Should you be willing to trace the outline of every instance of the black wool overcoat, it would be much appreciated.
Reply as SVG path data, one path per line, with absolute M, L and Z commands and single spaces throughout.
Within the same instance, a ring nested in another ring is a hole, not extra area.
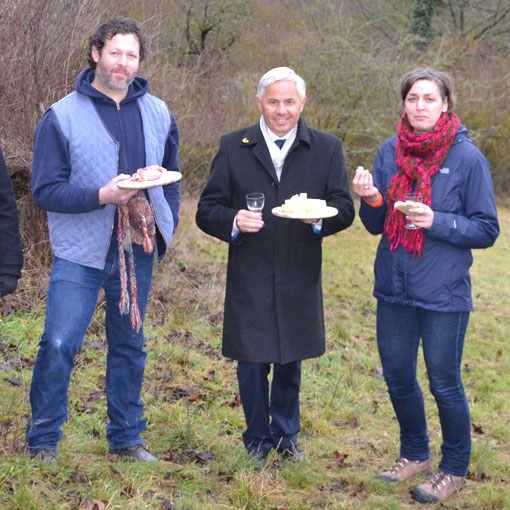
M 21 271 L 23 263 L 23 256 L 21 246 L 17 207 L 12 186 L 2 152 L 0 151 L 0 274 L 5 274 L 17 277 L 18 279 L 21 275 Z
M 258 124 L 222 136 L 219 149 L 212 163 L 210 176 L 199 200 L 196 221 L 201 230 L 229 243 L 222 351 L 224 356 L 240 361 L 253 362 L 285 363 L 319 356 L 325 352 L 325 338 L 321 276 L 322 252 L 322 238 L 349 227 L 354 219 L 354 206 L 349 190 L 349 178 L 346 170 L 341 140 L 331 135 L 309 128 L 301 117 L 295 141 L 285 160 L 280 181 L 278 181 L 267 145 Z M 311 226 L 299 220 L 282 218 L 272 215 L 271 210 L 295 194 L 307 192 L 309 198 L 325 199 L 328 205 L 336 207 L 339 212 L 335 217 L 324 219 L 321 234 L 315 234 Z M 232 229 L 235 216 L 240 209 L 246 209 L 245 195 L 252 192 L 262 192 L 266 195 L 263 216 L 265 226 L 257 234 L 241 234 L 232 242 Z

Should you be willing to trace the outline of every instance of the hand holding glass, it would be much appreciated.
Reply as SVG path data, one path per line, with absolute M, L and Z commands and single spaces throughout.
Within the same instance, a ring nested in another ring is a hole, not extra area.
M 423 202 L 423 198 L 420 192 L 412 192 L 412 193 L 408 193 L 404 194 L 404 201 Z M 405 219 L 405 221 L 404 228 L 412 230 L 416 230 L 421 228 L 412 223 L 412 222 L 406 214 Z
M 250 193 L 246 195 L 246 204 L 249 211 L 257 213 L 261 212 L 264 206 L 265 197 L 263 193 Z

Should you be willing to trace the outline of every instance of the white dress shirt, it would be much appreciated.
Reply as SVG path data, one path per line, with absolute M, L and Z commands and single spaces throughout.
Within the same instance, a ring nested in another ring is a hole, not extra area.
M 271 157 L 278 180 L 279 181 L 281 177 L 281 174 L 285 158 L 295 139 L 297 131 L 297 124 L 287 133 L 284 136 L 280 137 L 271 131 L 268 127 L 262 115 L 261 115 L 259 124 Z M 281 139 L 286 139 L 281 149 L 276 145 L 275 141 Z

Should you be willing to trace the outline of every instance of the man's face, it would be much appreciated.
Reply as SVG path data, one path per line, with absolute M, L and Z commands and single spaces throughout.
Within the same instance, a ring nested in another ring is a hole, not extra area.
M 95 45 L 92 49 L 92 57 L 96 64 L 95 76 L 98 87 L 102 92 L 106 93 L 110 91 L 118 92 L 125 91 L 133 81 L 139 67 L 139 42 L 137 38 L 134 34 L 118 34 L 106 41 L 100 54 Z
M 301 100 L 297 90 L 297 86 L 294 81 L 286 80 L 281 80 L 274 83 L 266 88 L 262 98 L 256 97 L 257 104 L 269 129 L 281 138 L 292 129 L 297 123 L 303 110 L 306 99 Z

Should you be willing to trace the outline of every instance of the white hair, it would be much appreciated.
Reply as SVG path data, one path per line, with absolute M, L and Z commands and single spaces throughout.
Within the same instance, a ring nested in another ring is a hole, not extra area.
M 257 89 L 257 95 L 261 100 L 267 87 L 278 81 L 285 80 L 292 81 L 296 83 L 298 93 L 300 97 L 301 101 L 303 101 L 306 95 L 306 85 L 304 80 L 295 71 L 288 67 L 276 67 L 265 73 L 260 79 Z

